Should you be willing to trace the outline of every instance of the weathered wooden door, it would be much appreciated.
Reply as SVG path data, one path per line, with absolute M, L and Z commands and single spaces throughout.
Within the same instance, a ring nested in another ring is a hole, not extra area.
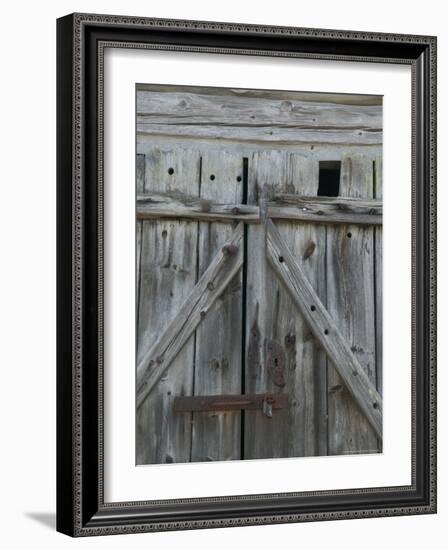
M 381 159 L 352 149 L 324 161 L 309 147 L 294 151 L 270 148 L 251 151 L 164 146 L 150 148 L 137 158 L 137 464 L 323 455 L 380 451 L 382 418 L 381 383 Z

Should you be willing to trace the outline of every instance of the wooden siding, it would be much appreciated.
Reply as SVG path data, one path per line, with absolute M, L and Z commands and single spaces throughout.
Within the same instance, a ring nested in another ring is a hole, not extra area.
M 381 420 L 372 421 L 359 405 L 361 398 L 334 366 L 335 358 L 316 334 L 316 328 L 301 311 L 281 270 L 269 260 L 267 225 L 274 223 L 282 244 L 300 269 L 322 309 L 329 314 L 356 365 L 363 371 L 375 418 L 381 418 L 382 368 L 382 107 L 378 97 L 242 90 L 229 90 L 141 85 L 137 92 L 137 206 L 136 243 L 138 388 L 146 388 L 138 394 L 136 459 L 138 464 L 378 452 L 381 448 Z M 184 396 L 255 395 L 276 394 L 288 405 L 268 413 L 262 408 L 225 410 L 174 410 L 175 399 Z M 319 161 L 341 160 L 340 197 L 318 197 Z M 237 242 L 230 256 L 222 249 Z

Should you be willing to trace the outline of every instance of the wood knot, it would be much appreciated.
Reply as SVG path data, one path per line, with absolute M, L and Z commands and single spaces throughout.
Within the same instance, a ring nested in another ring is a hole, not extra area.
M 238 246 L 234 245 L 235 244 L 231 244 L 229 245 L 225 245 L 222 250 L 224 254 L 234 255 L 235 254 L 238 252 Z
M 209 282 L 207 285 L 207 289 L 211 291 L 214 290 L 215 286 L 213 282 Z
M 293 108 L 293 104 L 289 101 L 282 101 L 281 105 L 280 106 L 280 110 L 284 112 L 291 112 Z
M 329 393 L 332 394 L 341 391 L 343 388 L 343 386 L 339 384 L 333 386 L 329 389 Z
M 229 362 L 227 358 L 228 357 L 222 357 L 221 359 L 217 357 L 213 357 L 209 362 L 210 367 L 216 369 L 222 369 L 224 370 L 229 368 Z
M 296 342 L 296 335 L 294 334 L 287 334 L 285 337 L 285 346 L 286 348 L 290 348 L 294 346 Z
M 316 243 L 312 241 L 308 244 L 308 245 L 304 253 L 303 258 L 305 260 L 309 258 L 314 252 L 316 248 Z
M 232 210 L 232 214 L 237 215 L 238 215 L 240 211 L 238 207 L 233 207 Z

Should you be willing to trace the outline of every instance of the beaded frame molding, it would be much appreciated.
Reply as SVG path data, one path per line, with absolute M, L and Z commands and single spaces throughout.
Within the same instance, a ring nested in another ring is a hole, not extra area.
M 299 28 L 87 14 L 73 14 L 57 20 L 57 141 L 57 254 L 58 329 L 57 340 L 57 530 L 70 536 L 82 536 L 342 519 L 436 513 L 436 37 Z M 265 56 L 408 64 L 412 69 L 412 485 L 375 488 L 152 501 L 149 493 L 147 501 L 111 503 L 104 502 L 103 477 L 103 122 L 104 51 L 108 47 Z

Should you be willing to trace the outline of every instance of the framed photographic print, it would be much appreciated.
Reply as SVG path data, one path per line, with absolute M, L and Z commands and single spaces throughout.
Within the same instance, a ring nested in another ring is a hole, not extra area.
M 435 198 L 436 38 L 429 37 L 81 14 L 58 19 L 58 531 L 77 536 L 429 513 L 436 512 L 435 371 Z

